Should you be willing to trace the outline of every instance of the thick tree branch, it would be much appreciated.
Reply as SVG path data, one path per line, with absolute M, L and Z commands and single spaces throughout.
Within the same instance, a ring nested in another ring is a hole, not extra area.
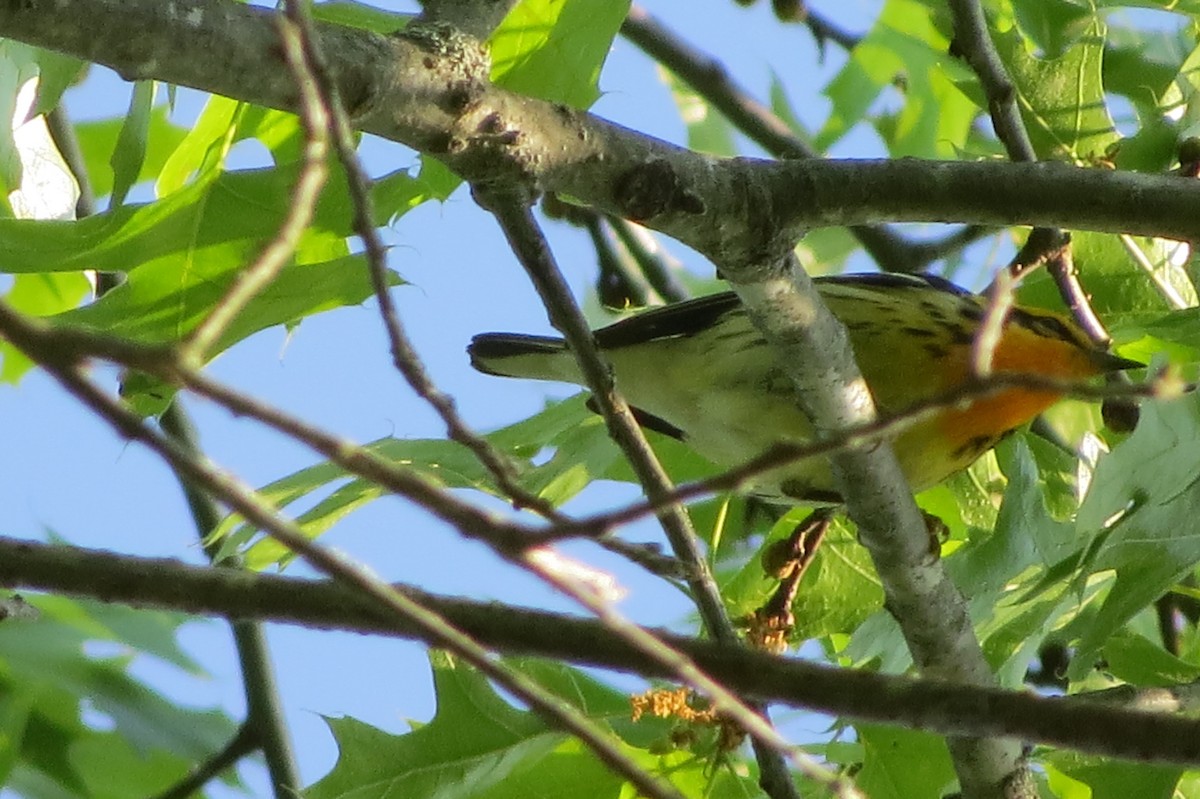
M 720 261 L 741 253 L 793 243 L 807 227 L 900 221 L 1046 225 L 1189 239 L 1200 238 L 1200 183 L 1183 178 L 1079 168 L 1057 163 L 890 161 L 772 161 L 707 158 L 565 107 L 516 95 L 487 83 L 486 59 L 473 39 L 417 26 L 391 37 L 324 24 L 318 28 L 334 79 L 357 127 L 440 157 L 464 178 L 484 183 L 516 174 L 535 177 L 542 188 L 557 191 L 663 231 Z M 238 4 L 182 0 L 168 4 L 153 0 L 124 0 L 115 9 L 111 0 L 0 0 L 0 28 L 6 36 L 108 65 L 128 78 L 151 77 L 277 108 L 296 110 L 299 98 L 277 47 L 270 11 Z
M 900 627 L 915 664 L 924 674 L 977 686 L 994 687 L 995 681 L 972 627 L 965 601 L 946 573 L 939 558 L 930 554 L 929 533 L 890 445 L 884 441 L 870 448 L 836 452 L 830 459 L 837 486 L 879 576 L 887 608 Z M 790 252 L 784 257 L 782 273 L 756 281 L 733 284 L 754 323 L 776 350 L 798 390 L 798 399 L 821 437 L 877 422 L 873 399 L 853 359 L 845 329 L 821 303 L 814 285 Z M 951 739 L 947 740 L 965 797 L 1003 797 L 1006 785 L 1027 781 L 1020 744 L 1014 739 Z
M 835 668 L 657 631 L 660 637 L 730 688 L 765 701 L 779 702 L 837 715 L 896 724 L 951 735 L 1005 735 L 1129 760 L 1200 765 L 1200 720 L 1124 708 L 1101 693 L 1096 701 L 1081 701 Z M 171 559 L 152 559 L 0 538 L 0 585 L 17 589 L 36 590 L 235 619 L 256 618 L 323 629 L 338 629 L 434 642 L 415 624 L 380 615 L 372 601 L 340 583 L 190 566 Z M 670 670 L 596 622 L 542 611 L 438 596 L 410 588 L 401 589 L 410 600 L 433 611 L 486 647 L 514 654 L 529 654 L 656 677 L 670 677 Z M 1172 692 L 1184 697 L 1196 693 L 1193 686 L 1181 686 Z

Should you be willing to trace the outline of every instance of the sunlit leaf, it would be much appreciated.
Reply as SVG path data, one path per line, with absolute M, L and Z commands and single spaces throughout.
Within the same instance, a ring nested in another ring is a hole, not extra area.
M 730 156 L 736 154 L 732 125 L 706 98 L 699 94 L 688 84 L 660 65 L 657 72 L 669 90 L 687 131 L 687 144 L 690 149 L 715 155 Z
M 113 176 L 112 203 L 115 207 L 123 204 L 130 188 L 138 181 L 145 159 L 148 137 L 152 120 L 155 86 L 154 81 L 139 81 L 135 83 L 129 110 L 121 127 L 110 162 Z
M 955 778 L 944 740 L 935 735 L 897 728 L 870 724 L 856 724 L 855 728 L 865 754 L 862 770 L 855 775 L 856 786 L 872 799 L 910 799 L 917 796 L 940 796 L 952 792 Z
M 1137 430 L 1100 463 L 1076 521 L 1080 541 L 1105 533 L 1107 537 L 1097 556 L 1095 570 L 1115 569 L 1117 578 L 1100 611 L 1080 643 L 1072 674 L 1077 676 L 1092 663 L 1099 648 L 1115 630 L 1200 562 L 1200 538 L 1191 522 L 1200 511 L 1200 494 L 1195 489 L 1200 473 L 1200 403 L 1194 395 L 1179 400 L 1144 404 Z
M 75 128 L 93 192 L 102 198 L 113 190 L 114 176 L 112 164 L 118 141 L 125 124 L 124 118 L 96 121 L 83 121 L 76 123 Z M 186 134 L 186 130 L 169 121 L 169 108 L 161 103 L 151 108 L 145 128 L 145 143 L 139 170 L 133 181 L 134 185 L 152 180 L 156 177 L 165 162 Z
M 1107 150 L 1118 138 L 1107 109 L 1102 73 L 1105 28 L 1099 20 L 1092 20 L 1084 34 L 1063 53 L 1055 58 L 1038 57 L 1031 52 L 1029 45 L 1015 28 L 996 34 L 995 43 L 1017 89 L 1017 101 L 1031 141 L 1040 158 L 1069 158 L 1090 162 L 1104 156 Z
M 628 0 L 527 0 L 516 5 L 488 40 L 492 62 L 492 80 L 513 91 L 545 100 L 561 102 L 576 108 L 588 108 L 599 96 L 598 77 L 612 41 L 628 10 Z
M 850 60 L 823 91 L 833 104 L 830 116 L 816 138 L 816 148 L 823 152 L 865 118 L 883 89 L 897 85 L 902 104 L 901 110 L 882 118 L 880 127 L 892 156 L 952 157 L 962 147 L 978 109 L 958 88 L 955 80 L 966 80 L 966 69 L 949 56 L 949 41 L 934 23 L 930 8 L 917 0 L 888 0 L 874 26 L 852 51 Z

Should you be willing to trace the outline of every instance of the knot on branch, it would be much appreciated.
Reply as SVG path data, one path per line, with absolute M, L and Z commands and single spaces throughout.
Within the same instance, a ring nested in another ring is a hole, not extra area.
M 453 79 L 482 83 L 487 82 L 491 67 L 490 57 L 487 47 L 477 39 L 448 24 L 439 22 L 415 22 L 395 35 L 417 46 L 425 54 L 421 64 L 427 69 L 437 69 L 451 75 Z
M 696 215 L 703 214 L 707 208 L 701 197 L 684 186 L 674 168 L 666 160 L 655 159 L 632 166 L 616 179 L 613 194 L 613 200 L 625 218 L 634 221 L 648 220 L 665 213 L 674 212 Z

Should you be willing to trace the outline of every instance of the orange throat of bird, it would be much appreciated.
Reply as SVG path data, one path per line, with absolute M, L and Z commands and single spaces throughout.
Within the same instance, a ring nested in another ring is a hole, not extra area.
M 965 407 L 955 407 L 938 416 L 937 427 L 951 444 L 950 451 L 962 450 L 965 455 L 972 445 L 978 445 L 980 454 L 993 445 L 1008 432 L 1030 421 L 1062 398 L 1062 392 L 1051 388 L 1026 387 L 1017 385 L 982 396 Z M 1065 381 L 1082 380 L 1096 376 L 1102 372 L 1088 352 L 1070 342 L 1038 335 L 1016 326 L 1009 326 L 992 358 L 992 373 L 1018 379 L 1021 375 Z M 970 348 L 965 348 L 959 363 L 961 371 L 946 388 L 950 390 L 971 383 Z

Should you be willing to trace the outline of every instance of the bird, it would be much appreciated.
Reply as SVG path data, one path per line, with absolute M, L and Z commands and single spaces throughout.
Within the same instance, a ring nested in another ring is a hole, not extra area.
M 736 467 L 783 444 L 807 444 L 815 439 L 813 427 L 801 409 L 785 365 L 750 320 L 736 293 L 722 292 L 641 312 L 592 332 L 597 346 L 611 365 L 616 385 L 642 426 L 681 441 L 718 467 Z M 845 326 L 859 366 L 881 416 L 889 417 L 978 382 L 971 351 L 988 308 L 986 299 L 938 276 L 865 273 L 816 277 L 813 283 L 828 308 Z M 891 440 L 904 475 L 915 492 L 931 487 L 961 470 L 1062 397 L 1053 387 L 1008 386 L 991 393 L 948 405 L 904 428 Z M 1075 382 L 1145 365 L 1110 353 L 1093 342 L 1069 316 L 1044 309 L 1016 305 L 1008 311 L 993 352 L 992 371 Z M 467 349 L 473 368 L 489 375 L 584 384 L 574 358 L 563 338 L 490 331 L 475 336 Z M 842 502 L 826 458 L 807 458 L 755 475 L 745 487 L 750 493 L 775 502 L 829 505 Z

